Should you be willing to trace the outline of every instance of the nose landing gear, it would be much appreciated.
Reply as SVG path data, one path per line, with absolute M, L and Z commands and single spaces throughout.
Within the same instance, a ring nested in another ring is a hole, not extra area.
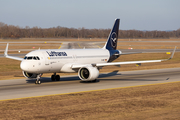
M 42 74 L 38 74 L 36 79 L 35 84 L 41 84 L 40 77 L 41 79 Z

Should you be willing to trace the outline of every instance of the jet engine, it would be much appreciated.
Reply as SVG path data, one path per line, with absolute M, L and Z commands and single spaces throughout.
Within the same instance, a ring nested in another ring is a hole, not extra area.
M 83 67 L 79 69 L 78 74 L 79 78 L 84 81 L 92 81 L 96 79 L 99 75 L 99 70 L 95 67 L 90 67 L 92 66 L 88 67 Z
M 23 71 L 23 75 L 27 78 L 36 78 L 38 74 L 32 73 L 30 73 Z

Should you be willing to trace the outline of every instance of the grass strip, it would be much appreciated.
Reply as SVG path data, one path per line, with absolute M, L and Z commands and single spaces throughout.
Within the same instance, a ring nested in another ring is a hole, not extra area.
M 76 119 L 81 120 L 101 119 L 105 120 L 114 119 L 138 120 L 143 119 L 151 120 L 158 119 L 158 120 L 165 119 L 180 119 L 180 113 L 179 115 L 180 107 L 180 81 L 175 83 L 162 84 L 129 88 L 106 90 L 80 93 L 61 95 L 31 98 L 22 99 L 18 100 L 0 101 L 0 119 L 60 119 L 64 119 L 71 120 Z

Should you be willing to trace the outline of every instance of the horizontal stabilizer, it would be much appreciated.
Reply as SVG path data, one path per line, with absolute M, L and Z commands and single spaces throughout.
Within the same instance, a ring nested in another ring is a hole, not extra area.
M 134 54 L 138 54 L 143 52 L 129 52 L 127 53 L 113 54 L 116 55 L 125 55 Z

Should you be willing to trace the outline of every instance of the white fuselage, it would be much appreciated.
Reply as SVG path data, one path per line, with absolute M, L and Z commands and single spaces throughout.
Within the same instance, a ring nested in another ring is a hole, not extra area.
M 20 66 L 22 70 L 31 73 L 48 73 L 71 72 L 78 72 L 70 67 L 75 64 L 86 64 L 101 63 L 105 63 L 109 60 L 110 54 L 108 50 L 106 49 L 48 49 L 46 50 L 39 50 L 33 51 L 27 54 L 25 59 L 22 61 Z M 34 58 L 35 56 L 35 60 Z M 37 58 L 38 56 L 38 60 Z

